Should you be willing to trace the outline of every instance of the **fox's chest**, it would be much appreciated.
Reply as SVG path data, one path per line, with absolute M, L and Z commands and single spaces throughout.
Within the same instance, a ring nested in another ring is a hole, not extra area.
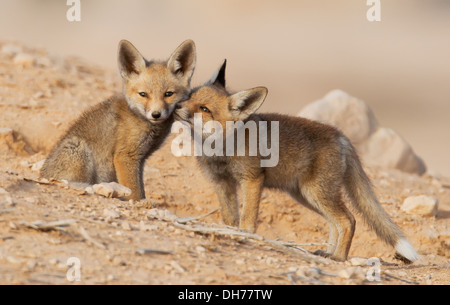
M 202 169 L 212 180 L 233 179 L 234 175 L 233 168 L 226 158 L 214 157 L 208 157 L 202 156 L 197 158 L 198 163 Z
M 173 118 L 171 115 L 167 120 L 160 122 L 149 122 L 146 118 L 135 113 L 125 106 L 121 107 L 118 112 L 119 122 L 118 120 L 116 131 L 117 138 L 116 147 L 116 151 L 126 152 L 127 154 L 136 156 L 139 158 L 146 158 L 157 149 L 158 149 L 170 132 L 170 128 L 173 122 Z
M 198 157 L 198 159 L 200 166 L 208 175 L 212 180 L 232 180 L 236 182 L 239 182 L 248 178 L 253 177 L 257 177 L 263 173 L 263 169 L 260 167 L 257 159 L 245 157 L 227 157 Z
M 160 147 L 160 146 L 164 141 L 170 132 L 170 128 L 172 123 L 172 119 L 170 118 L 164 122 L 158 123 L 157 124 L 147 123 L 145 127 L 142 128 L 140 134 L 139 139 L 136 143 L 136 149 L 141 156 L 147 157 Z

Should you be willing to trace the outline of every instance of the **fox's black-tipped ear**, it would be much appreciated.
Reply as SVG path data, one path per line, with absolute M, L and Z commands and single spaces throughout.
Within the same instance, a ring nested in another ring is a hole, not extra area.
M 225 59 L 222 65 L 219 69 L 212 77 L 209 84 L 225 88 L 226 87 L 226 83 L 225 74 L 227 60 Z
M 132 73 L 139 74 L 144 70 L 146 66 L 146 62 L 144 58 L 134 46 L 128 40 L 123 40 L 119 42 L 118 59 L 119 70 L 122 77 L 125 78 L 129 77 Z

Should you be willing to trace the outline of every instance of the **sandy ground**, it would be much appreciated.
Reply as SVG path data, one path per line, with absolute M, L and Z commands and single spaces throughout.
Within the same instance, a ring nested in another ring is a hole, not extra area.
M 426 175 L 422 177 L 379 168 L 366 168 L 382 205 L 405 233 L 421 255 L 421 259 L 410 266 L 393 259 L 394 250 L 379 241 L 357 215 L 357 228 L 350 253 L 350 262 L 340 263 L 316 257 L 292 248 L 277 246 L 271 241 L 299 243 L 301 248 L 311 252 L 323 248 L 328 236 L 328 227 L 323 219 L 295 203 L 289 196 L 278 192 L 264 191 L 261 206 L 257 236 L 235 236 L 218 232 L 194 232 L 194 228 L 222 228 L 220 212 L 185 223 L 183 228 L 173 220 L 177 217 L 201 216 L 218 208 L 218 202 L 210 181 L 206 180 L 191 157 L 175 157 L 170 153 L 171 136 L 162 148 L 146 161 L 144 177 L 147 201 L 132 202 L 86 194 L 81 190 L 59 183 L 37 183 L 38 173 L 31 165 L 43 160 L 67 127 L 82 111 L 122 89 L 117 75 L 76 58 L 51 57 L 45 50 L 31 49 L 16 43 L 0 42 L 0 123 L 0 128 L 14 129 L 14 138 L 0 137 L 0 284 L 284 284 L 450 284 L 450 179 Z M 404 214 L 399 208 L 406 197 L 421 194 L 433 196 L 439 200 L 439 209 L 435 218 Z M 76 265 L 67 266 L 71 258 L 79 259 L 81 281 L 71 281 Z M 380 265 L 367 265 L 366 258 L 379 258 Z M 380 280 L 371 281 L 374 269 L 380 271 Z M 17 53 L 28 56 L 16 58 Z

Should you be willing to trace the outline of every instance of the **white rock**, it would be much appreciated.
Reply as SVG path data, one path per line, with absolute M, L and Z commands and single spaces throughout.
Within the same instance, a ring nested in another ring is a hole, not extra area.
M 392 129 L 381 127 L 370 137 L 364 146 L 362 158 L 367 165 L 373 165 L 399 169 L 406 172 L 421 174 L 425 173 L 426 167 L 422 159 L 415 154 L 411 146 L 399 135 Z
M 46 57 L 38 57 L 36 60 L 36 64 L 43 67 L 48 68 L 52 66 L 52 62 L 50 58 Z
M 125 221 L 120 223 L 121 227 L 121 228 L 127 231 L 131 231 L 132 229 L 132 228 L 129 222 Z
M 205 248 L 202 246 L 197 246 L 195 249 L 197 253 L 202 254 L 206 252 L 206 248 Z
M 31 96 L 35 99 L 38 99 L 43 97 L 45 96 L 44 92 L 40 91 L 37 91 L 36 93 Z
M 361 100 L 351 96 L 342 90 L 333 90 L 327 94 L 324 98 L 309 104 L 297 114 L 302 117 L 317 121 L 337 127 L 347 136 L 354 145 L 365 141 L 378 127 L 378 123 L 373 113 L 366 103 Z
M 147 218 L 150 219 L 157 219 L 161 218 L 160 213 L 161 210 L 156 208 L 152 208 L 154 209 L 150 209 L 147 213 Z
M 34 65 L 35 61 L 35 59 L 32 55 L 25 53 L 17 53 L 13 59 L 13 63 L 19 66 L 25 67 L 29 67 Z
M 18 154 L 23 156 L 30 155 L 34 153 L 33 151 L 25 141 L 23 136 L 10 128 L 0 128 L 0 152 L 7 151 L 12 151 Z
M 14 131 L 10 128 L 0 128 L 0 137 L 4 138 L 12 136 L 13 132 Z
M 113 187 L 115 194 L 114 192 L 114 197 L 126 197 L 132 194 L 132 190 L 120 184 L 115 182 L 110 182 L 112 183 L 108 183 Z
M 349 95 L 341 90 L 334 90 L 329 93 L 323 98 L 306 106 L 298 115 L 309 119 L 318 121 L 336 127 L 345 134 L 356 148 L 364 164 L 389 168 L 394 168 L 407 172 L 421 175 L 426 172 L 426 166 L 422 159 L 416 155 L 410 145 L 399 135 L 392 129 L 380 127 L 372 111 L 365 102 Z
M 155 225 L 152 225 L 148 224 L 141 220 L 139 224 L 139 230 L 142 231 L 146 232 L 147 231 L 155 231 L 159 228 Z
M 50 123 L 57 128 L 61 126 L 62 124 L 62 123 L 58 121 L 54 121 Z
M 117 212 L 113 210 L 105 208 L 103 211 L 103 215 L 106 217 L 110 217 L 114 219 L 120 218 L 120 214 Z
M 358 267 L 350 267 L 345 269 L 341 269 L 338 273 L 338 276 L 345 279 L 360 279 L 362 280 L 366 277 L 362 268 L 357 266 Z
M 0 129 L 0 134 L 9 134 L 13 132 L 13 130 L 11 128 L 3 127 L 1 128 Z
M 276 264 L 280 261 L 276 258 L 270 257 L 269 257 L 264 261 L 269 265 Z
M 168 210 L 165 210 L 164 215 L 164 219 L 168 221 L 175 221 L 178 217 Z
M 368 260 L 366 258 L 358 257 L 352 257 L 349 261 L 349 263 L 353 266 L 366 266 Z
M 125 260 L 126 259 L 121 258 L 116 256 L 116 257 L 113 258 L 112 263 L 119 266 L 126 266 L 127 264 Z
M 111 198 L 125 197 L 131 195 L 132 191 L 128 188 L 115 182 L 112 182 L 108 183 L 102 183 L 93 185 L 92 188 L 95 193 L 106 197 Z
M 16 258 L 17 257 L 10 256 L 6 256 L 6 260 L 8 263 L 15 264 L 19 264 L 23 262 L 21 260 Z
M 4 205 L 8 207 L 13 206 L 14 204 L 13 200 L 9 193 L 4 189 L 0 187 L 0 205 Z
M 2 46 L 1 53 L 5 54 L 9 56 L 15 55 L 16 54 L 22 52 L 22 48 L 16 45 L 10 44 L 6 44 Z
M 32 171 L 39 172 L 43 166 L 45 162 L 45 158 L 44 160 L 39 161 L 33 164 L 31 168 Z
M 436 216 L 438 208 L 438 199 L 430 196 L 424 195 L 418 196 L 412 196 L 405 199 L 401 207 L 401 210 L 409 214 L 428 216 Z
M 88 186 L 84 189 L 87 194 L 91 194 L 91 195 L 95 194 L 95 192 L 92 186 Z
M 29 260 L 26 264 L 26 267 L 27 271 L 33 271 L 38 265 L 37 261 L 33 259 Z
M 96 184 L 92 186 L 93 189 L 95 193 L 109 198 L 113 197 L 114 191 L 113 187 L 108 183 L 99 183 L 101 184 Z
M 150 219 L 157 219 L 167 221 L 175 221 L 178 217 L 168 210 L 155 208 L 150 210 L 147 213 L 147 218 Z
M 3 188 L 0 187 L 0 195 L 10 194 L 8 193 L 10 192 L 8 192 Z
M 181 273 L 185 273 L 187 270 L 177 262 L 173 260 L 173 261 L 170 262 L 170 265 L 177 271 Z

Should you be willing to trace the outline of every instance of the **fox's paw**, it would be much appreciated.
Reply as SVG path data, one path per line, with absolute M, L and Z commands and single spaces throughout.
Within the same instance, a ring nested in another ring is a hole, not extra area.
M 331 258 L 332 255 L 331 254 L 326 252 L 327 251 L 319 250 L 315 250 L 317 251 L 313 252 L 313 254 L 319 256 L 327 258 Z
M 256 232 L 256 227 L 253 223 L 251 224 L 242 224 L 242 222 L 239 226 L 239 229 L 240 231 L 248 233 L 253 234 Z
M 239 227 L 238 223 L 239 224 L 237 220 L 229 220 L 223 219 L 223 223 L 227 226 L 237 228 Z
M 346 260 L 346 259 L 335 256 L 334 255 L 322 250 L 317 250 L 312 254 L 316 255 L 331 259 L 338 262 L 342 262 Z
M 246 233 L 253 234 L 254 234 L 256 230 L 252 228 L 243 228 L 239 227 L 239 229 L 238 227 L 239 231 Z
M 404 264 L 408 265 L 413 263 L 414 262 L 406 258 L 397 252 L 396 252 L 393 258 L 397 260 L 399 260 L 403 262 Z

